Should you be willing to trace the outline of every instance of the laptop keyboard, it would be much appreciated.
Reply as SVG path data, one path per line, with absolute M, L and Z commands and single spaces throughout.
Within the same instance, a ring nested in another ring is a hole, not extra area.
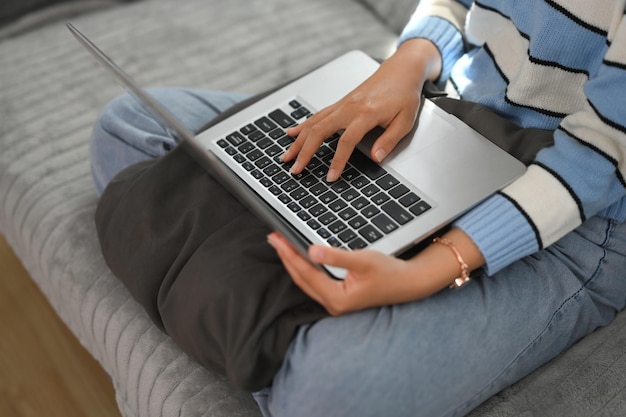
M 339 180 L 330 183 L 325 180 L 340 134 L 334 134 L 323 143 L 301 174 L 293 175 L 288 172 L 293 162 L 285 163 L 279 158 L 294 141 L 283 129 L 297 125 L 298 121 L 310 116 L 311 112 L 295 99 L 288 103 L 292 111 L 287 114 L 282 109 L 277 109 L 219 140 L 218 145 L 304 223 L 332 246 L 350 249 L 363 249 L 429 210 L 431 206 L 387 171 L 358 151 L 353 153 Z

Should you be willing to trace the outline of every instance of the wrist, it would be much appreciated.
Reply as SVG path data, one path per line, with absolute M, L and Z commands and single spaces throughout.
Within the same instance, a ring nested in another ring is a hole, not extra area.
M 401 44 L 393 55 L 388 59 L 400 62 L 398 63 L 403 66 L 405 73 L 408 67 L 421 78 L 420 88 L 426 80 L 436 81 L 440 75 L 442 68 L 442 58 L 439 50 L 433 42 L 427 39 L 419 38 L 414 38 L 406 41 Z
M 484 265 L 485 261 L 480 251 L 467 234 L 459 229 L 454 228 L 440 238 L 447 244 L 432 244 L 419 253 L 409 261 L 417 279 L 415 284 L 420 286 L 420 290 L 424 297 L 435 293 L 440 290 L 449 286 L 454 283 L 456 279 L 463 275 L 463 270 L 472 271 Z

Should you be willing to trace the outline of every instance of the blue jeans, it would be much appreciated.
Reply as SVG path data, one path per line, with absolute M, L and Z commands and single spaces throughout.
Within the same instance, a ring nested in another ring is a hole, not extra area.
M 371 309 L 337 317 L 331 317 L 300 328 L 271 387 L 254 395 L 265 416 L 452 416 L 465 414 L 495 393 L 517 381 L 564 350 L 593 330 L 610 322 L 626 302 L 626 225 L 595 216 L 550 247 L 511 265 L 493 276 L 482 275 L 458 291 L 444 290 L 422 301 Z M 136 101 L 123 95 L 106 107 L 95 128 L 92 143 L 92 168 L 97 189 L 101 192 L 111 178 L 124 167 L 142 160 L 161 156 L 175 145 L 175 141 Z M 213 117 L 246 96 L 218 92 L 176 89 L 159 89 L 151 92 L 192 130 L 197 130 Z

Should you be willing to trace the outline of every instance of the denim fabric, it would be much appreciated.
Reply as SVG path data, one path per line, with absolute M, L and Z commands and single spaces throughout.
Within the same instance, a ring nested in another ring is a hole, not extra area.
M 175 146 L 179 139 L 172 135 L 156 115 L 131 95 L 126 94 L 119 97 L 111 102 L 105 107 L 96 123 L 91 143 L 91 169 L 97 191 L 100 195 L 108 182 L 119 172 L 126 167 L 147 159 L 160 157 Z M 189 89 L 156 88 L 148 91 L 152 96 L 163 105 L 181 122 L 193 132 L 197 132 L 209 121 L 228 108 L 249 96 L 238 93 L 209 92 L 201 90 Z
M 300 328 L 271 387 L 254 395 L 265 416 L 453 416 L 465 414 L 495 393 L 510 385 L 560 353 L 591 331 L 610 322 L 626 302 L 626 225 L 595 216 L 547 249 L 525 258 L 491 276 L 481 273 L 468 285 L 457 291 L 446 289 L 425 300 L 363 311 L 326 319 Z M 175 142 L 136 102 L 124 95 L 105 109 L 94 131 L 92 146 L 92 165 L 95 181 L 100 191 L 119 170 L 130 164 L 164 154 Z M 194 131 L 218 113 L 245 96 L 221 93 L 171 89 L 153 91 L 156 97 Z

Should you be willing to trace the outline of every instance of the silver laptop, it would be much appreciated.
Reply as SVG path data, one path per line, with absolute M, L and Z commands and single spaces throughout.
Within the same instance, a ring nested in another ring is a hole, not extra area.
M 289 173 L 290 164 L 281 163 L 279 157 L 293 141 L 283 130 L 305 120 L 311 114 L 339 100 L 370 76 L 380 64 L 360 51 L 352 51 L 307 74 L 196 136 L 185 128 L 175 117 L 135 84 L 129 76 L 72 25 L 68 24 L 70 31 L 130 92 L 152 110 L 198 161 L 258 215 L 292 241 L 303 254 L 311 243 L 341 247 L 350 250 L 367 248 L 394 255 L 402 253 L 449 223 L 473 206 L 522 175 L 526 169 L 523 164 L 455 117 L 445 112 L 428 100 L 424 100 L 418 122 L 413 130 L 379 166 L 368 157 L 370 148 L 382 129 L 375 129 L 366 136 L 355 151 L 340 179 L 333 183 L 326 183 L 325 176 L 341 133 L 334 134 L 320 148 L 304 172 L 296 177 Z M 322 265 L 333 277 L 342 278 L 347 271 Z

